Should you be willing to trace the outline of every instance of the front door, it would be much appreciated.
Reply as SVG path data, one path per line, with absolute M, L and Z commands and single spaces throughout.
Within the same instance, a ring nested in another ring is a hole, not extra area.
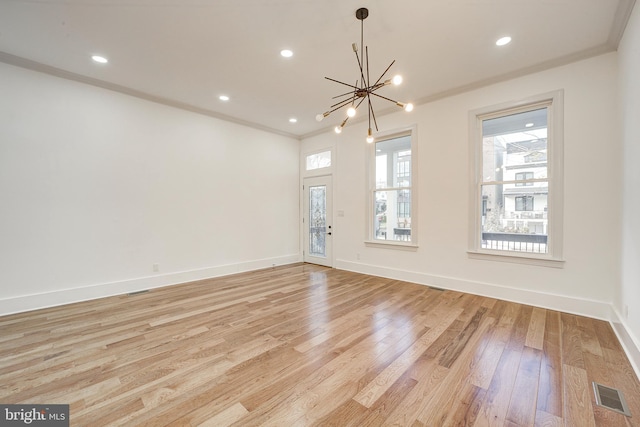
M 332 219 L 332 203 L 331 176 L 316 177 L 304 179 L 304 211 L 303 215 L 304 231 L 304 262 L 318 264 L 332 267 L 332 242 L 333 238 Z

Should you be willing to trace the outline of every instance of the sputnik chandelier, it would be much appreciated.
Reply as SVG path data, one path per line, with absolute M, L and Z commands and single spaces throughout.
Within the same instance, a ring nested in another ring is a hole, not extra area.
M 343 108 L 348 106 L 346 113 L 347 117 L 343 120 L 341 124 L 334 129 L 336 133 L 341 133 L 342 129 L 346 124 L 348 120 L 356 115 L 357 108 L 366 100 L 368 109 L 368 132 L 366 140 L 369 144 L 374 141 L 371 124 L 372 118 L 376 131 L 378 131 L 378 127 L 371 100 L 373 96 L 389 101 L 409 112 L 413 110 L 413 104 L 400 102 L 381 95 L 375 92 L 381 88 L 390 84 L 399 85 L 402 81 L 402 77 L 397 75 L 391 79 L 382 80 L 395 62 L 394 59 L 377 80 L 372 85 L 370 80 L 368 46 L 365 47 L 363 41 L 363 29 L 364 21 L 368 16 L 369 13 L 367 8 L 359 8 L 355 14 L 356 18 L 361 21 L 361 32 L 360 55 L 358 52 L 358 47 L 356 43 L 351 44 L 357 60 L 360 73 L 359 78 L 354 85 L 346 83 L 327 77 L 325 79 L 341 84 L 350 88 L 349 91 L 333 97 L 332 99 L 338 99 L 338 102 L 330 106 L 328 111 L 316 116 L 316 121 L 321 121 L 332 113 Z

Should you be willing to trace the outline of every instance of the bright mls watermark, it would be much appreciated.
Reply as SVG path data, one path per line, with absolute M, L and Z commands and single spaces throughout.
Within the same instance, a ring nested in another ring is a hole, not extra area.
M 51 427 L 69 427 L 69 405 L 63 404 L 0 404 L 0 426 L 28 426 Z

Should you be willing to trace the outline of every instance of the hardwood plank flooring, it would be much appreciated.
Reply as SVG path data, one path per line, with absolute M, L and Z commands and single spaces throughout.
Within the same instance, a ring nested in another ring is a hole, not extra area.
M 297 264 L 151 290 L 146 293 L 120 296 L 0 317 L 0 403 L 69 404 L 71 425 L 76 426 L 429 426 L 640 426 L 640 384 L 608 322 L 483 297 L 306 264 Z M 631 419 L 595 405 L 591 381 L 621 389 L 631 409 Z

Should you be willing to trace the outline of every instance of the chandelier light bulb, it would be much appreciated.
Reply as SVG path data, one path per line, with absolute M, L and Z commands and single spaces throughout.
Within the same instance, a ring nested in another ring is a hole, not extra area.
M 336 126 L 334 129 L 334 130 L 336 134 L 340 134 L 342 131 L 342 127 L 340 126 Z
M 374 141 L 374 139 L 372 135 L 372 131 L 370 127 L 368 130 L 368 135 L 366 139 L 367 143 L 373 143 Z
M 402 83 L 403 79 L 401 75 L 397 75 L 393 77 L 392 82 L 395 85 L 400 85 Z
M 315 115 L 317 116 L 315 117 L 318 122 L 320 122 L 324 119 L 324 115 L 322 114 L 317 114 L 319 115 Z
M 404 106 L 404 110 L 407 112 L 411 112 L 414 108 L 414 105 L 412 103 L 408 103 Z
M 354 117 L 356 114 L 356 109 L 354 107 L 350 107 L 347 111 L 347 116 L 350 117 Z

